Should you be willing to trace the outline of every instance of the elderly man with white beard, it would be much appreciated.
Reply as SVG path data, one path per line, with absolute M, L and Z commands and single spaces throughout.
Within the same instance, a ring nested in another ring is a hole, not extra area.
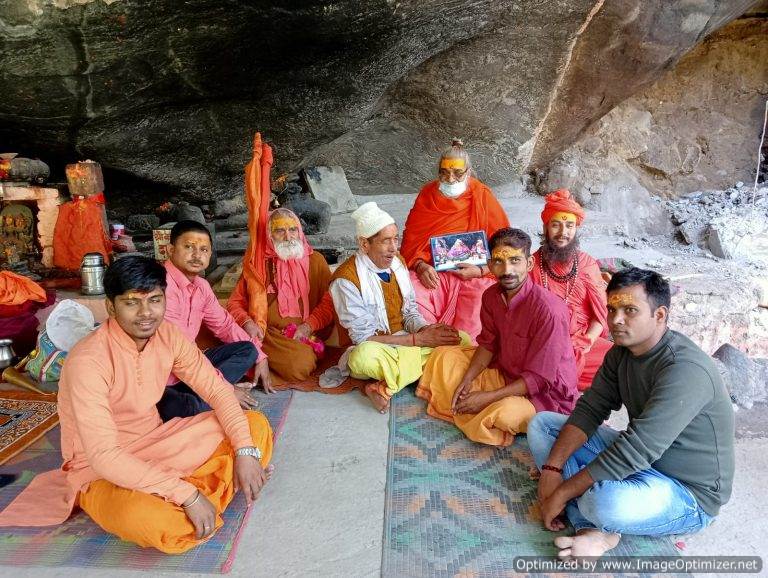
M 287 382 L 305 381 L 316 368 L 318 352 L 324 339 L 328 337 L 334 321 L 333 303 L 328 293 L 331 272 L 323 255 L 313 250 L 306 240 L 299 218 L 291 210 L 280 208 L 272 212 L 267 220 L 266 244 L 255 247 L 257 261 L 266 263 L 264 278 L 252 281 L 245 275 L 241 276 L 227 304 L 227 309 L 237 322 L 251 337 L 262 340 L 262 349 L 269 359 L 270 370 L 278 377 Z M 250 306 L 253 299 L 265 300 L 266 307 L 256 308 Z M 256 318 L 250 313 L 256 310 L 265 310 L 264 318 Z

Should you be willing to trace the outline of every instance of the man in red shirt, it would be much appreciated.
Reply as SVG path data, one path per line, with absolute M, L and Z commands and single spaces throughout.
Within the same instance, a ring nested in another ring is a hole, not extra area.
M 416 395 L 428 401 L 427 414 L 452 422 L 471 440 L 492 445 L 506 446 L 512 443 L 516 433 L 526 433 L 528 421 L 539 411 L 550 411 L 567 415 L 572 411 L 577 399 L 575 362 L 568 331 L 568 312 L 563 301 L 531 281 L 529 273 L 533 265 L 530 236 L 518 229 L 504 228 L 497 231 L 489 241 L 491 256 L 489 266 L 498 282 L 483 293 L 480 314 L 482 330 L 477 339 L 478 347 L 440 347 L 431 354 L 417 389 Z
M 166 304 L 165 319 L 178 327 L 190 340 L 195 341 L 202 325 L 206 326 L 223 344 L 206 350 L 205 355 L 229 383 L 236 384 L 235 391 L 236 396 L 244 408 L 254 407 L 255 403 L 247 391 L 260 379 L 265 391 L 272 392 L 267 359 L 261 350 L 261 344 L 259 340 L 248 335 L 218 301 L 209 283 L 201 275 L 209 265 L 213 241 L 206 226 L 196 221 L 187 220 L 178 222 L 172 229 L 169 250 L 169 260 L 164 263 L 167 273 Z M 171 375 L 163 397 L 157 405 L 160 414 L 164 421 L 177 417 L 187 417 L 211 409 L 191 388 Z M 255 382 L 238 383 L 255 364 Z

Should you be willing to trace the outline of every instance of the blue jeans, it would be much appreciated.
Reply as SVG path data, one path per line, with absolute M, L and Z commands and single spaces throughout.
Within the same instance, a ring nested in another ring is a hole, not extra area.
M 637 472 L 620 481 L 608 480 L 595 482 L 582 496 L 567 502 L 566 515 L 575 529 L 597 528 L 604 532 L 652 536 L 693 533 L 706 527 L 715 519 L 700 508 L 693 494 L 680 482 L 652 468 Z M 547 461 L 551 449 L 569 416 L 551 412 L 540 412 L 530 421 L 527 432 L 528 442 L 535 461 L 539 469 Z M 620 432 L 606 426 L 600 426 L 581 448 L 577 449 L 565 463 L 563 469 L 563 478 L 568 479 L 576 474 L 616 440 Z
M 258 355 L 255 346 L 249 341 L 240 341 L 211 348 L 205 351 L 206 356 L 214 367 L 220 371 L 226 381 L 234 384 L 238 382 L 255 363 Z M 166 387 L 162 397 L 156 406 L 161 418 L 164 422 L 177 417 L 189 417 L 212 409 L 204 400 L 187 385 L 182 382 L 174 385 Z

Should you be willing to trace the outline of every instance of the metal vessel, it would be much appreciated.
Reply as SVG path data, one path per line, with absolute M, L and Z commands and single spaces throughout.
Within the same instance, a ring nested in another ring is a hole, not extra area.
M 106 268 L 104 262 L 103 256 L 99 253 L 87 253 L 83 258 L 81 266 L 81 277 L 82 283 L 81 288 L 81 292 L 86 295 L 99 295 L 104 294 L 103 277 Z
M 10 366 L 15 356 L 12 346 L 12 339 L 5 338 L 0 340 L 0 370 L 1 370 Z

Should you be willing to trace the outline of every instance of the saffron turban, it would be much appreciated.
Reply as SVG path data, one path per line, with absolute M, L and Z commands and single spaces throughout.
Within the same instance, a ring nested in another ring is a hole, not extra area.
M 394 219 L 387 213 L 378 207 L 375 202 L 366 202 L 350 215 L 356 224 L 356 232 L 358 237 L 369 238 L 376 235 L 380 231 L 387 226 L 395 223 Z
M 577 227 L 581 225 L 585 217 L 585 213 L 582 207 L 571 197 L 571 193 L 566 189 L 559 189 L 552 192 L 545 197 L 545 205 L 541 215 L 542 220 L 545 225 L 549 223 L 552 217 L 557 213 L 561 212 L 570 213 L 576 216 Z

